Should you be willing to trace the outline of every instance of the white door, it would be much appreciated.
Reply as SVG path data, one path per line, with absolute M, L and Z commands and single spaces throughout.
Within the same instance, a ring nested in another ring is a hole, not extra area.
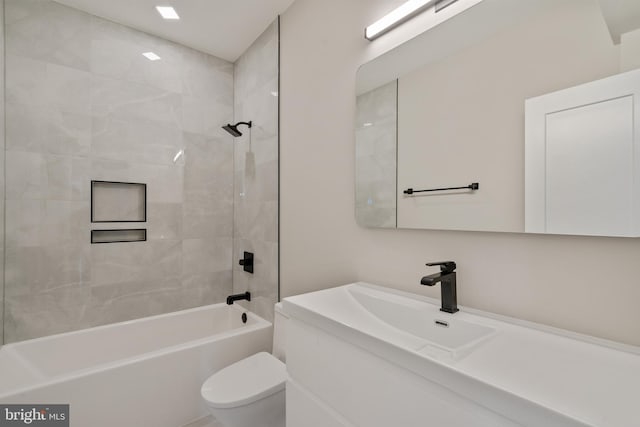
M 525 207 L 525 231 L 532 232 L 563 234 L 617 236 L 638 236 L 638 192 L 640 188 L 637 181 L 638 161 L 635 152 L 640 146 L 638 139 L 634 132 L 634 122 L 637 118 L 640 92 L 640 70 L 627 73 L 535 98 L 526 101 Z

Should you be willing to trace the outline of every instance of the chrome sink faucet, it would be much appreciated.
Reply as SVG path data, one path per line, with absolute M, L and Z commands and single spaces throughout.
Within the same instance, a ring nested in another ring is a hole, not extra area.
M 440 273 L 433 274 L 423 277 L 420 283 L 427 286 L 434 286 L 436 283 L 441 282 L 441 311 L 449 313 L 454 313 L 458 311 L 457 305 L 456 284 L 456 263 L 452 261 L 441 262 L 427 263 L 426 266 L 440 266 Z

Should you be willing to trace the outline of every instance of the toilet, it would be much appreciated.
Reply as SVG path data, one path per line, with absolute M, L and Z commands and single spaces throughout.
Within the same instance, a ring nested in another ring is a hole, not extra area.
M 285 427 L 285 384 L 287 376 L 285 364 L 284 343 L 287 318 L 283 312 L 281 302 L 275 305 L 273 344 L 273 354 L 261 352 L 239 361 L 217 372 L 207 379 L 201 389 L 201 394 L 211 414 L 227 427 Z

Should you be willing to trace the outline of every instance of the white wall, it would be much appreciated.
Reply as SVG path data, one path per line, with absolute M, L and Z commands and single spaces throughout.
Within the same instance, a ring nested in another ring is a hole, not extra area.
M 640 29 L 622 35 L 621 40 L 621 70 L 624 71 L 640 68 Z
M 397 44 L 413 30 L 405 26 L 369 44 L 363 37 L 363 28 L 398 5 L 401 0 L 297 0 L 281 19 L 281 295 L 286 296 L 362 280 L 436 297 L 440 292 L 438 287 L 426 288 L 419 285 L 420 278 L 427 272 L 424 262 L 452 259 L 459 265 L 459 304 L 633 344 L 640 345 L 640 311 L 637 307 L 640 297 L 640 241 L 632 239 L 554 236 L 446 231 L 380 230 L 359 228 L 354 220 L 354 162 L 355 74 L 358 66 Z

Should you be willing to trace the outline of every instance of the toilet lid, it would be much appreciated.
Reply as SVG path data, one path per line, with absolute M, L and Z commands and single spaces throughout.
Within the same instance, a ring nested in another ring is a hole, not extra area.
M 284 390 L 287 376 L 285 364 L 267 352 L 261 352 L 233 364 L 219 371 L 210 377 L 203 385 L 201 391 L 203 397 L 213 408 L 232 408 L 249 404 L 275 393 Z

